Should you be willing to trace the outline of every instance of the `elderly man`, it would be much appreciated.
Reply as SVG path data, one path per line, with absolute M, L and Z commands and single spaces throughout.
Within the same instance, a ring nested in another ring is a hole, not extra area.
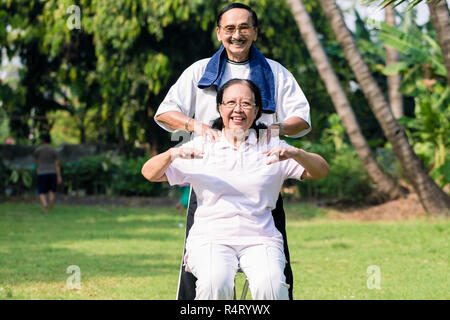
M 184 130 L 209 138 L 214 142 L 219 140 L 220 131 L 210 128 L 211 121 L 219 117 L 215 105 L 216 94 L 218 88 L 232 78 L 251 79 L 261 89 L 263 113 L 259 121 L 267 125 L 271 134 L 286 135 L 292 137 L 301 137 L 311 130 L 310 121 L 309 104 L 295 79 L 289 71 L 277 62 L 266 58 L 257 50 L 253 43 L 257 40 L 258 30 L 256 13 L 248 6 L 238 3 L 232 3 L 223 8 L 218 14 L 216 31 L 218 40 L 223 44 L 219 50 L 210 58 L 197 61 L 185 70 L 177 81 L 171 88 L 155 114 L 155 121 L 167 131 Z M 285 253 L 287 262 L 285 270 L 286 280 L 290 287 L 288 296 L 293 299 L 292 291 L 293 280 L 285 229 L 285 215 L 282 205 L 282 200 L 279 196 L 276 209 L 271 212 L 276 226 L 283 236 Z M 186 272 L 182 264 L 177 299 L 195 299 L 195 277 L 191 274 Z M 197 206 L 195 194 L 192 190 L 188 210 L 186 232 L 186 237 L 194 221 L 194 214 Z

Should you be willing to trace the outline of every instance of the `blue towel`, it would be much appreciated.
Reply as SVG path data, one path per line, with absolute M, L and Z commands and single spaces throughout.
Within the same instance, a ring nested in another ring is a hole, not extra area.
M 265 58 L 256 48 L 253 43 L 250 50 L 250 80 L 254 82 L 260 89 L 262 97 L 262 108 L 264 113 L 274 113 L 276 109 L 275 96 L 274 76 L 269 64 Z M 213 86 L 217 89 L 221 83 L 222 76 L 225 69 L 227 58 L 227 54 L 223 44 L 218 51 L 213 55 L 207 65 L 204 73 L 198 84 L 198 88 L 203 89 Z

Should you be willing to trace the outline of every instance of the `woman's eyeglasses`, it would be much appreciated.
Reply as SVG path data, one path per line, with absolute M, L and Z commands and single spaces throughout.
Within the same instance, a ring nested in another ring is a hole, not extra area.
M 220 103 L 224 106 L 224 107 L 232 109 L 233 107 L 233 109 L 238 105 L 242 108 L 246 110 L 250 110 L 254 108 L 255 106 L 255 104 L 247 101 L 244 101 L 238 102 L 234 100 L 230 100 L 230 101 Z

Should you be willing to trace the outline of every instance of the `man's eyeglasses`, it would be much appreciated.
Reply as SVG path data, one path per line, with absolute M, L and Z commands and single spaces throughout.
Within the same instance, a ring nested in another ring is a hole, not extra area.
M 223 26 L 218 26 L 221 27 L 223 29 L 225 34 L 228 35 L 232 35 L 236 32 L 236 28 L 238 30 L 239 34 L 246 35 L 248 35 L 249 34 L 252 27 L 252 26 L 244 24 L 245 25 L 240 25 L 236 27 L 237 26 L 230 25 L 222 27 Z
M 242 108 L 246 110 L 250 110 L 254 108 L 255 106 L 255 104 L 247 101 L 243 101 L 239 102 L 232 100 L 229 101 L 220 103 L 225 107 L 228 108 L 233 109 L 238 105 Z

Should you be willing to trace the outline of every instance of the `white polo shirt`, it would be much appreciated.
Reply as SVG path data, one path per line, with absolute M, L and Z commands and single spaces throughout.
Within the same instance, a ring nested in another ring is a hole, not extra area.
M 255 132 L 251 132 L 247 140 L 238 148 L 234 147 L 223 135 L 218 143 L 206 142 L 200 136 L 195 138 L 182 146 L 199 149 L 205 152 L 203 159 L 175 159 L 165 172 L 170 185 L 190 183 L 197 196 L 197 206 L 194 223 L 189 233 L 186 246 L 188 251 L 191 244 L 205 241 L 231 245 L 248 245 L 264 243 L 269 243 L 283 249 L 283 241 L 282 236 L 275 226 L 271 212 L 275 207 L 283 181 L 289 178 L 300 179 L 304 168 L 294 160 L 290 159 L 267 165 L 267 155 L 260 152 L 269 148 L 284 147 L 290 147 L 286 142 L 277 138 L 272 138 L 270 144 L 258 143 Z
M 171 88 L 155 114 L 155 120 L 161 127 L 170 132 L 175 131 L 157 120 L 156 117 L 161 114 L 170 111 L 178 111 L 203 123 L 210 124 L 214 120 L 220 116 L 216 109 L 216 91 L 214 88 L 200 89 L 196 86 L 203 75 L 210 58 L 197 61 L 185 70 L 177 81 Z M 310 110 L 309 104 L 303 92 L 295 79 L 291 73 L 279 63 L 271 59 L 267 59 L 274 75 L 275 92 L 276 112 L 272 114 L 263 113 L 258 120 L 268 126 L 275 122 L 281 122 L 294 116 L 300 117 L 308 123 L 310 127 L 290 137 L 300 137 L 311 131 Z M 228 61 L 225 68 L 221 85 L 233 78 L 249 79 L 250 75 L 250 63 L 237 63 Z

